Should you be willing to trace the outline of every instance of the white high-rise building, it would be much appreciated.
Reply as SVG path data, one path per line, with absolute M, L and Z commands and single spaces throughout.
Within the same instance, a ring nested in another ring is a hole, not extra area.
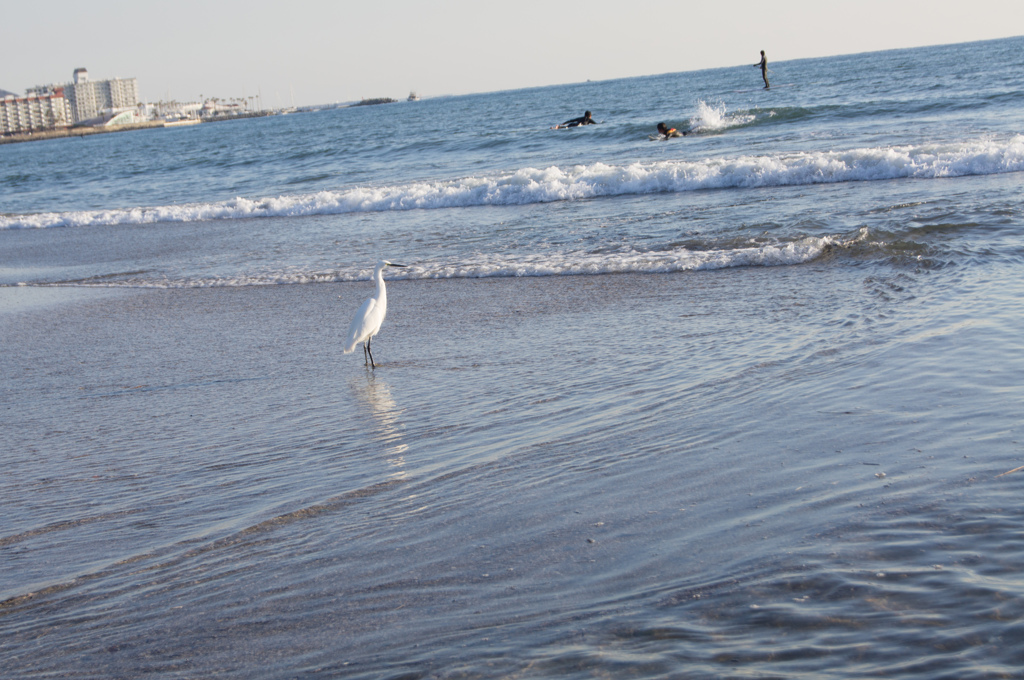
M 137 78 L 121 79 L 117 78 L 103 81 L 90 81 L 86 68 L 79 68 L 74 71 L 74 82 L 64 86 L 64 94 L 70 108 L 72 124 L 77 123 L 100 116 L 105 110 L 134 109 L 138 104 Z
M 19 96 L 3 91 L 4 96 L 0 96 L 0 135 L 57 129 L 98 118 L 103 122 L 109 122 L 119 113 L 137 110 L 138 102 L 137 80 L 133 78 L 91 81 L 85 68 L 74 70 L 74 79 L 72 83 L 30 87 L 25 96 Z

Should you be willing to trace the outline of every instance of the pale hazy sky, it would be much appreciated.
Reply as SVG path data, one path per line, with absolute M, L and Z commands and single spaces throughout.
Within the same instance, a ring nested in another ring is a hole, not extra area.
M 763 48 L 771 61 L 960 42 L 1024 35 L 1024 0 L 704 0 L 697 2 L 658 0 L 602 0 L 558 1 L 378 0 L 372 3 L 341 0 L 169 0 L 165 2 L 54 0 L 23 2 L 4 2 L 0 35 L 0 88 L 22 94 L 29 86 L 70 81 L 75 67 L 86 67 L 92 79 L 136 76 L 142 100 L 196 100 L 201 95 L 225 98 L 262 94 L 266 106 L 319 104 L 373 97 L 403 98 L 413 89 L 425 97 L 511 89 L 756 63 Z

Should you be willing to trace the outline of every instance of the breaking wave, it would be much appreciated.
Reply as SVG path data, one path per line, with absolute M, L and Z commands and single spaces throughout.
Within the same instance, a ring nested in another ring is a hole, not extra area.
M 711 105 L 702 100 L 697 100 L 697 113 L 689 119 L 690 131 L 698 133 L 717 132 L 727 129 L 744 126 L 754 122 L 756 118 L 754 114 L 747 112 L 739 112 L 729 113 L 724 104 Z M 774 114 L 768 113 L 769 117 Z
M 678 247 L 643 252 L 631 249 L 613 253 L 574 251 L 515 256 L 481 253 L 461 262 L 442 261 L 411 263 L 405 268 L 389 272 L 388 280 L 408 280 L 563 276 L 637 273 L 650 274 L 746 267 L 795 265 L 813 261 L 834 247 L 841 248 L 865 241 L 869 236 L 865 229 L 850 237 L 827 236 L 802 238 L 787 242 L 766 243 L 730 248 L 693 249 Z M 328 270 L 312 271 L 295 269 L 204 277 L 184 277 L 154 276 L 138 272 L 105 275 L 80 279 L 24 284 L 20 286 L 57 286 L 159 288 L 204 288 L 349 282 L 369 280 L 373 269 Z
M 927 179 L 1024 171 L 1024 134 L 1007 139 L 909 146 L 896 146 L 696 160 L 674 160 L 616 165 L 597 163 L 567 167 L 525 168 L 506 173 L 431 182 L 417 182 L 388 186 L 361 186 L 309 194 L 256 199 L 241 197 L 222 202 L 86 211 L 58 212 L 0 216 L 0 229 L 88 226 L 295 216 L 497 205 L 522 205 L 608 196 L 734 188 L 766 187 L 910 178 Z

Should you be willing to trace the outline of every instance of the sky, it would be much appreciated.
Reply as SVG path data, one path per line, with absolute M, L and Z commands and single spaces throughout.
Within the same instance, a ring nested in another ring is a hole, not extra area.
M 346 0 L 174 0 L 169 2 L 51 0 L 5 3 L 0 26 L 0 88 L 21 94 L 30 86 L 69 82 L 75 68 L 86 67 L 92 80 L 136 77 L 142 101 L 198 101 L 201 96 L 225 99 L 261 95 L 265 107 L 316 105 L 379 97 L 405 98 L 411 90 L 428 97 L 677 72 L 756 63 L 763 48 L 771 62 L 917 46 L 954 43 L 1024 35 L 1024 1 L 1015 0 L 861 0 L 852 3 L 817 0 L 726 0 L 695 2 L 660 0 L 583 0 L 579 2 L 458 0 L 376 0 L 372 3 Z

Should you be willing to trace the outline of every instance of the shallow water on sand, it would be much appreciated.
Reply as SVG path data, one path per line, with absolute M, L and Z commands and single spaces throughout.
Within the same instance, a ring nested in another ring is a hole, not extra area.
M 366 283 L 204 290 L 136 291 L 66 304 L 57 316 L 36 310 L 13 314 L 2 368 L 9 378 L 3 426 L 15 454 L 5 470 L 4 602 L 0 622 L 16 675 L 57 673 L 69 677 L 129 677 L 144 673 L 248 677 L 257 666 L 269 677 L 504 676 L 557 677 L 768 674 L 790 677 L 1012 677 L 1020 669 L 1022 616 L 1020 474 L 998 475 L 1020 465 L 1020 287 L 991 270 L 961 273 L 947 292 L 920 296 L 927 274 L 901 270 L 887 278 L 826 262 L 787 270 L 744 269 L 667 275 L 393 282 L 387 327 L 374 346 L 381 369 L 356 371 L 332 339 L 345 330 L 337 315 L 366 293 Z

